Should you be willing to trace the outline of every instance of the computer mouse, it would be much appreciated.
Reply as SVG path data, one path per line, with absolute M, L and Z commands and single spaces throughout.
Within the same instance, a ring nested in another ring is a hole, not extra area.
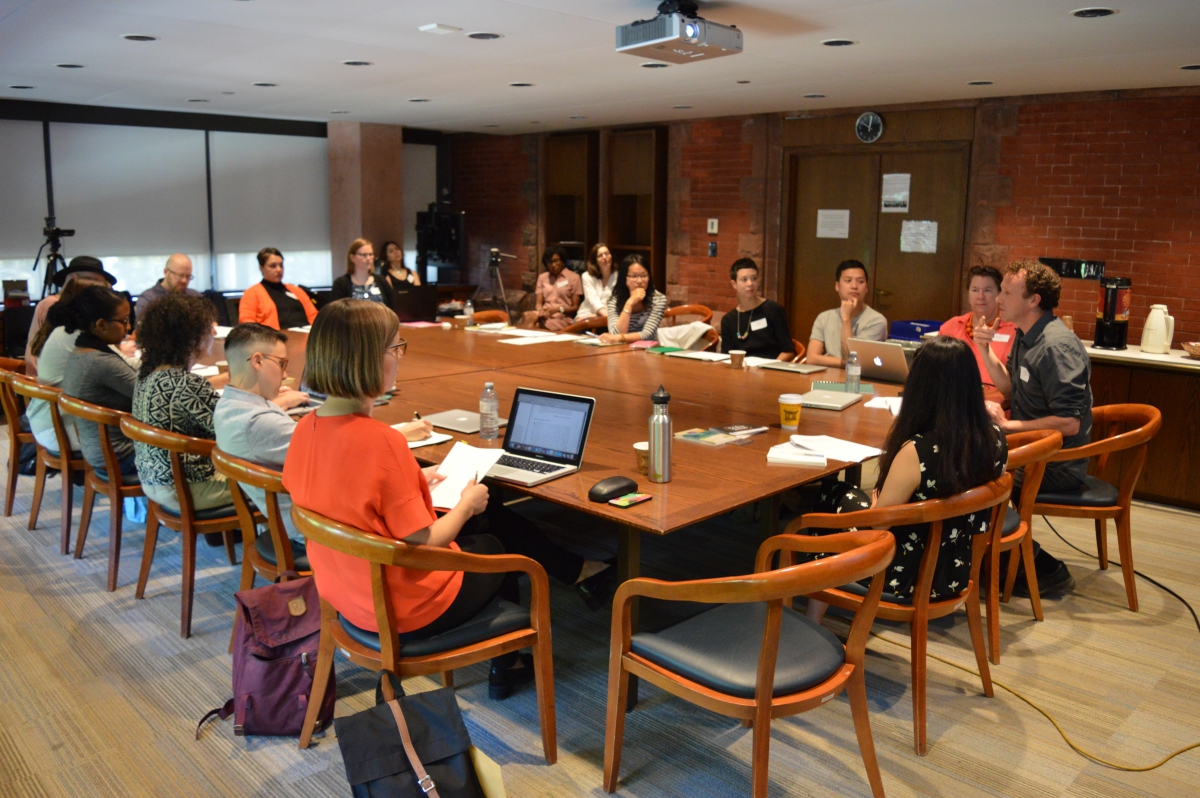
M 638 488 L 637 482 L 630 478 L 621 476 L 614 476 L 600 480 L 589 490 L 588 497 L 591 502 L 602 503 L 629 493 L 636 492 Z

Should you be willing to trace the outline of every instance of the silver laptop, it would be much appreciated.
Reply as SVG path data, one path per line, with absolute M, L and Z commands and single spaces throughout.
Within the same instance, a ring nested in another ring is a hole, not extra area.
M 802 374 L 810 374 L 825 371 L 827 367 L 818 365 L 790 362 L 777 361 L 775 362 L 763 364 L 760 368 L 767 369 L 791 372 Z
M 812 390 L 800 396 L 802 407 L 840 411 L 861 400 L 862 395 L 857 393 L 847 393 L 843 391 Z
M 505 453 L 487 473 L 487 477 L 520 484 L 528 488 L 579 470 L 595 406 L 593 398 L 523 388 L 517 388 L 510 412 L 512 422 L 507 428 L 503 446 Z
M 902 384 L 906 382 L 909 370 L 903 345 L 893 342 L 884 342 L 853 338 L 849 340 L 850 350 L 856 352 L 861 363 L 863 380 L 891 382 Z
M 422 417 L 431 422 L 434 426 L 466 434 L 475 434 L 481 430 L 480 413 L 456 409 L 451 409 Z M 507 423 L 507 419 L 499 418 L 499 426 L 504 427 Z

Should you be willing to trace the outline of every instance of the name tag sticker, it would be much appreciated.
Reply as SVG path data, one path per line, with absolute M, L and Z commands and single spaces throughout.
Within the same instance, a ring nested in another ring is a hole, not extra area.
M 285 292 L 286 297 L 295 300 L 298 298 L 292 292 L 289 291 Z
M 372 285 L 368 291 L 373 295 L 380 295 L 380 290 L 376 285 Z
M 764 318 L 763 318 L 752 321 L 750 324 L 750 328 L 752 331 L 756 331 L 764 329 L 768 326 L 768 321 Z
M 564 279 L 557 282 L 556 286 L 560 288 L 569 288 L 569 281 Z
M 1028 370 L 1025 366 L 1021 366 L 1019 372 L 1021 381 L 1028 382 L 1030 378 L 1030 375 Z
M 1000 343 L 1008 343 L 1011 339 L 1011 334 L 996 333 L 993 337 L 993 341 Z

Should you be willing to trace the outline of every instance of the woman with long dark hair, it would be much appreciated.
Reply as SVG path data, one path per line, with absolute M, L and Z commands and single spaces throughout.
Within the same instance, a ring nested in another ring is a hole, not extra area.
M 667 306 L 667 297 L 655 289 L 652 275 L 641 255 L 632 254 L 622 260 L 618 273 L 617 281 L 607 305 L 608 332 L 600 337 L 605 343 L 626 341 L 652 340 L 657 338 L 657 332 Z
M 942 336 L 929 341 L 916 353 L 905 388 L 901 409 L 888 434 L 879 463 L 878 486 L 872 498 L 856 486 L 838 483 L 823 495 L 817 512 L 850 512 L 871 507 L 884 507 L 949 497 L 1002 477 L 1007 460 L 1007 443 L 1004 434 L 990 421 L 984 403 L 981 379 L 972 350 L 961 340 Z M 974 513 L 944 521 L 943 537 L 931 589 L 932 599 L 961 591 L 969 580 L 973 535 L 987 533 L 989 518 L 986 513 Z M 892 528 L 897 540 L 896 555 L 886 574 L 885 590 L 905 601 L 912 600 L 929 525 L 919 524 Z M 824 603 L 810 601 L 810 616 L 823 613 Z

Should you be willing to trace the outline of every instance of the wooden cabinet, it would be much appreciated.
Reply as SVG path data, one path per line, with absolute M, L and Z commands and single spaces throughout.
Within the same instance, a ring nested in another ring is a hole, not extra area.
M 612 131 L 607 138 L 607 151 L 604 166 L 607 178 L 604 196 L 606 214 L 603 238 L 610 248 L 617 264 L 628 255 L 638 254 L 643 257 L 650 270 L 658 290 L 665 290 L 667 128 L 651 129 Z
M 552 135 L 545 138 L 542 177 L 543 229 L 546 246 L 560 246 L 567 250 L 569 259 L 584 261 L 591 247 L 599 240 L 599 134 L 594 132 L 576 134 Z

